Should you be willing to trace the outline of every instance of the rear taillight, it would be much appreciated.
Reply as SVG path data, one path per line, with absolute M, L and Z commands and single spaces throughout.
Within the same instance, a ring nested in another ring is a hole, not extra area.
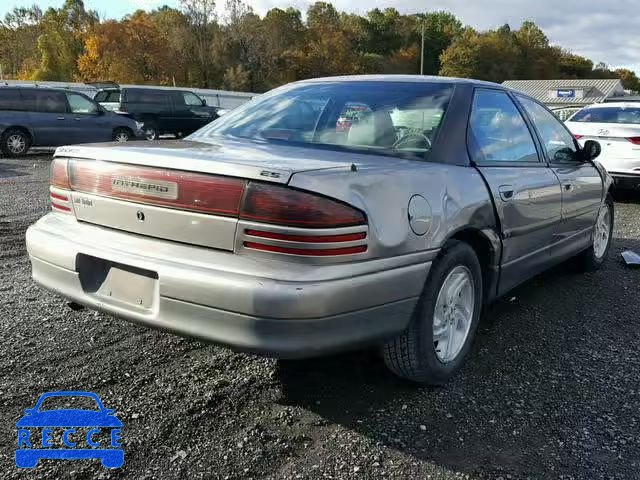
M 275 185 L 256 183 L 249 183 L 240 212 L 240 218 L 244 220 L 289 226 L 312 228 L 331 228 L 353 226 L 366 224 L 366 218 L 361 211 L 337 201 L 316 195 Z
M 68 171 L 68 163 L 67 159 L 61 159 L 57 158 L 52 161 L 51 166 L 50 185 L 62 189 L 71 189 L 70 185 Z
M 50 197 L 52 210 L 64 213 L 72 213 L 72 209 L 70 195 L 70 185 L 68 173 L 68 163 L 67 159 L 54 159 L 51 164 L 50 185 Z
M 627 138 L 628 141 L 635 145 L 640 145 L 640 137 L 631 137 Z
M 319 249 L 297 248 L 282 246 L 263 244 L 252 242 L 244 242 L 244 246 L 247 248 L 264 251 L 287 254 L 291 255 L 324 257 L 329 256 L 352 255 L 367 252 L 367 246 L 365 245 L 327 249 Z
M 247 182 L 240 179 L 173 170 L 160 169 L 102 162 L 71 160 L 70 165 L 70 182 L 73 190 L 88 193 L 147 204 L 189 210 L 204 213 L 228 216 L 238 216 L 241 199 Z

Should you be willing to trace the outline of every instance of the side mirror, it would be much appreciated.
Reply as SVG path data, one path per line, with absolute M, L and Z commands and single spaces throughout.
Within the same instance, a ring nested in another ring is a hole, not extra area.
M 207 103 L 205 99 L 201 99 L 202 101 L 202 105 L 205 106 L 207 105 Z
M 34 409 L 26 409 L 25 408 L 24 413 L 29 414 L 30 414 L 34 413 Z
M 590 161 L 596 159 L 600 155 L 601 151 L 601 146 L 598 141 L 592 140 L 587 140 L 584 145 L 582 149 L 582 156 L 585 161 Z
M 105 413 L 108 415 L 110 415 L 114 414 L 115 410 L 113 409 L 105 409 Z

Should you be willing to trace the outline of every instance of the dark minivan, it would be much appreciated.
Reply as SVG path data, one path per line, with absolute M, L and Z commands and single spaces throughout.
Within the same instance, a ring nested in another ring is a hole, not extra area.
M 136 121 L 132 118 L 110 112 L 88 97 L 78 92 L 44 87 L 26 87 L 2 86 L 0 90 L 0 149 L 5 156 L 23 156 L 33 146 L 55 146 L 75 144 L 114 141 L 127 141 L 144 135 Z
M 129 114 L 143 124 L 146 138 L 152 141 L 162 134 L 172 134 L 178 137 L 188 135 L 219 117 L 216 107 L 207 106 L 206 101 L 191 91 L 155 88 L 125 87 L 102 88 L 93 98 L 108 110 Z

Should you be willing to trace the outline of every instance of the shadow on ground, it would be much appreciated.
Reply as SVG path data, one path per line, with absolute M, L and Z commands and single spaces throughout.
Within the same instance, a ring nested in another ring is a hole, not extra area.
M 624 248 L 634 248 L 640 252 L 640 241 L 632 239 L 615 239 L 610 257 L 599 272 L 580 274 L 569 264 L 563 264 L 529 281 L 492 306 L 485 314 L 467 364 L 454 380 L 444 388 L 421 388 L 398 381 L 387 373 L 377 353 L 370 351 L 300 362 L 279 362 L 279 374 L 283 387 L 283 402 L 300 406 L 369 438 L 372 442 L 389 446 L 420 461 L 427 461 L 448 469 L 469 474 L 492 477 L 510 473 L 516 478 L 557 478 L 564 473 L 569 478 L 596 478 L 598 471 L 606 472 L 610 462 L 624 462 L 638 454 L 638 444 L 627 453 L 610 438 L 609 432 L 638 433 L 638 426 L 625 417 L 625 405 L 632 404 L 629 396 L 623 399 L 625 384 L 632 390 L 634 381 L 615 387 L 606 371 L 626 368 L 626 374 L 638 378 L 640 365 L 630 366 L 619 356 L 626 344 L 618 338 L 626 328 L 633 332 L 630 338 L 638 338 L 636 302 L 628 302 L 628 290 L 640 280 L 640 270 L 634 271 L 623 265 L 618 253 Z M 627 347 L 635 352 L 637 346 L 631 340 Z M 615 333 L 607 326 L 617 324 Z

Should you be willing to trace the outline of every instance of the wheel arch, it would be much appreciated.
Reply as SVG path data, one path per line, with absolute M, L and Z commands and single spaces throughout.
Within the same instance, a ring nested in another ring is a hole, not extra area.
M 7 132 L 11 130 L 19 130 L 23 132 L 27 135 L 28 135 L 32 146 L 35 138 L 33 131 L 29 128 L 23 125 L 17 124 L 13 125 L 11 124 L 2 129 L 2 137 Z
M 459 241 L 467 244 L 473 249 L 477 256 L 481 267 L 483 279 L 483 300 L 485 305 L 489 303 L 496 298 L 499 279 L 501 254 L 502 254 L 502 244 L 499 233 L 493 228 L 464 227 L 450 233 L 446 241 L 453 240 Z

